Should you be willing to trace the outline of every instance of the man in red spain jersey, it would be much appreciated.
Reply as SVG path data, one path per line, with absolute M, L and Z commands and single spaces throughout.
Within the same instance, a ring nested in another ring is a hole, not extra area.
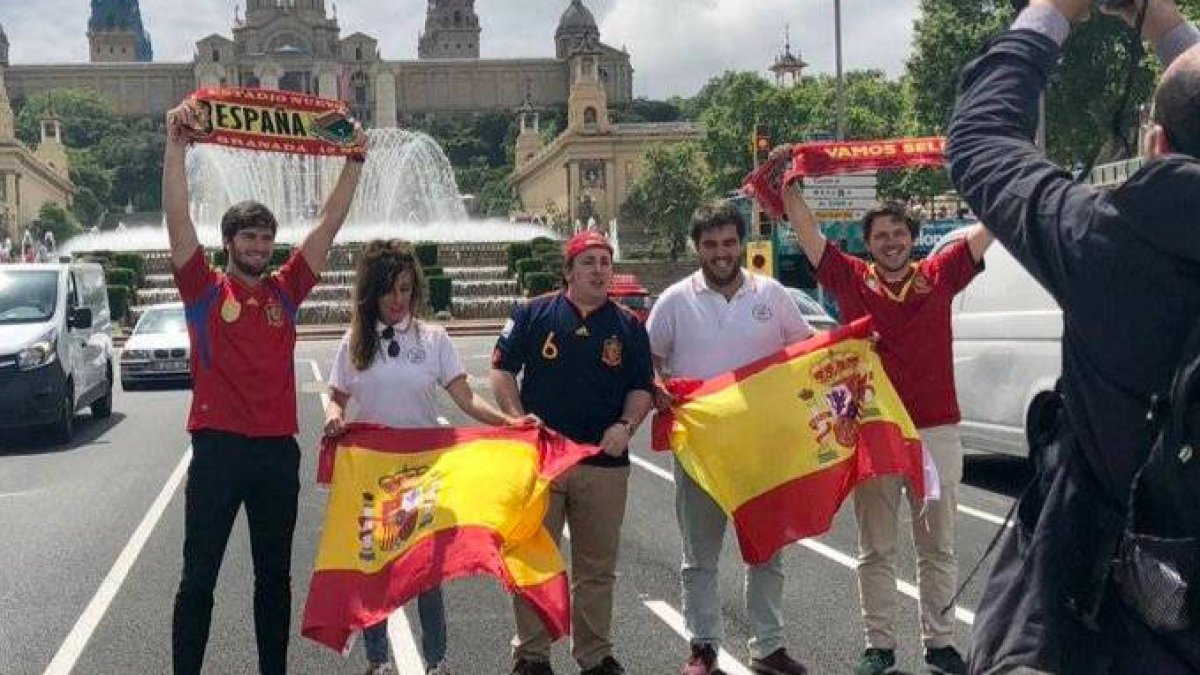
M 868 263 L 847 254 L 825 239 L 796 186 L 784 190 L 784 207 L 805 254 L 816 270 L 818 283 L 835 295 L 844 323 L 870 315 L 879 336 L 878 350 L 887 373 L 914 422 L 940 476 L 941 499 L 927 504 L 921 513 L 912 512 L 912 532 L 916 551 L 921 631 L 926 663 L 933 673 L 965 674 L 966 666 L 954 643 L 954 614 L 943 611 L 953 596 L 958 579 L 954 536 L 958 487 L 962 474 L 962 449 L 957 426 L 960 420 L 954 383 L 950 308 L 953 299 L 982 268 L 983 255 L 993 238 L 981 224 L 969 227 L 964 237 L 930 258 L 915 263 L 911 256 L 920 225 L 901 204 L 888 203 L 865 214 L 862 233 L 872 262 Z M 896 555 L 899 512 L 903 496 L 903 478 L 888 475 L 868 482 L 855 489 L 854 504 L 859 534 L 858 584 L 867 647 L 856 668 L 855 675 L 878 675 L 895 670 L 895 614 L 900 601 L 896 587 Z
M 172 642 L 175 674 L 200 674 L 210 627 L 213 592 L 232 525 L 240 508 L 245 505 L 255 572 L 254 615 L 260 673 L 272 675 L 286 673 L 291 609 L 290 566 L 293 532 L 297 514 L 299 449 L 294 437 L 298 430 L 294 370 L 295 321 L 298 306 L 316 284 L 333 241 L 347 215 L 361 173 L 364 155 L 348 158 L 337 183 L 304 241 L 278 271 L 267 274 L 277 228 L 276 218 L 263 204 L 247 201 L 232 206 L 221 219 L 222 243 L 228 258 L 225 271 L 210 267 L 190 217 L 185 162 L 190 132 L 196 125 L 194 109 L 186 102 L 167 113 L 168 138 L 164 158 L 163 195 L 172 264 L 188 322 L 194 392 L 187 427 L 192 436 L 192 455 L 185 494 L 185 534 L 182 576 L 174 607 Z

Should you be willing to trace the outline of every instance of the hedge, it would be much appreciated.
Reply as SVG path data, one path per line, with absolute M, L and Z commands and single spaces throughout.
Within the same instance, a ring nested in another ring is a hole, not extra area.
M 523 259 L 527 259 L 532 257 L 532 244 L 523 242 L 515 242 L 509 244 L 507 248 L 508 256 L 507 272 L 511 274 L 516 272 L 516 262 Z
M 131 290 L 129 286 L 108 284 L 107 287 L 107 292 L 110 310 L 110 316 L 113 321 L 120 321 L 124 319 L 128 312 Z
M 521 288 L 526 288 L 526 283 L 525 278 L 528 273 L 543 271 L 543 264 L 541 260 L 533 258 L 527 258 L 516 261 L 515 265 L 518 282 Z
M 285 263 L 292 254 L 292 248 L 289 246 L 276 246 L 273 251 L 270 260 L 271 267 L 278 267 Z
M 422 266 L 422 272 L 425 278 L 429 278 L 435 276 L 445 276 L 444 269 L 439 266 L 434 266 L 428 267 Z
M 134 274 L 135 283 L 130 285 L 138 287 L 142 286 L 145 280 L 146 268 L 145 260 L 140 254 L 124 252 L 112 255 L 111 259 L 111 263 L 114 268 L 124 268 L 132 270 Z M 123 282 L 112 282 L 119 284 Z
M 430 290 L 430 305 L 435 312 L 451 309 L 452 301 L 452 285 L 451 280 L 448 276 L 442 275 L 432 276 L 427 278 L 427 282 Z
M 527 274 L 526 279 L 528 286 L 527 297 L 535 297 L 552 291 L 557 288 L 559 280 L 559 276 L 553 273 L 537 271 Z
M 124 286 L 133 289 L 138 286 L 136 278 L 136 271 L 132 269 L 121 267 L 111 267 L 106 270 L 106 280 L 109 285 L 116 286 Z
M 413 246 L 415 256 L 423 267 L 436 267 L 438 264 L 438 244 L 431 242 L 419 242 Z
M 542 236 L 538 236 L 530 240 L 529 245 L 535 248 L 549 244 L 556 247 L 559 246 L 559 242 L 551 238 Z

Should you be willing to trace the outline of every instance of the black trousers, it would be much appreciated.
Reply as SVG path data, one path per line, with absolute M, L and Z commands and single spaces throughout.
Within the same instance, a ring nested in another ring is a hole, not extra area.
M 255 577 L 253 606 L 260 674 L 273 675 L 286 673 L 291 609 L 290 569 L 293 534 L 297 514 L 299 447 L 293 437 L 253 438 L 227 432 L 203 431 L 192 434 L 193 453 L 185 493 L 185 534 L 182 577 L 174 606 L 172 638 L 174 674 L 179 675 L 200 675 L 210 628 L 214 589 L 234 520 L 243 503 L 246 509 Z

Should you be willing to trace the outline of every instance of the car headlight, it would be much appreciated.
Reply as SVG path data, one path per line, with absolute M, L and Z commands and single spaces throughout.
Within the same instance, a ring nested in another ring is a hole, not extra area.
M 23 370 L 30 370 L 42 367 L 53 363 L 57 357 L 55 336 L 49 336 L 18 352 L 18 369 Z
M 124 361 L 147 360 L 151 359 L 151 353 L 149 350 L 135 349 L 127 349 L 122 351 L 121 360 Z

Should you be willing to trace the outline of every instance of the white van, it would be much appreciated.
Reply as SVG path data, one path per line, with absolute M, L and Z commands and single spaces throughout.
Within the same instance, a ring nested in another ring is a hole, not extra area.
M 75 412 L 89 406 L 94 418 L 106 418 L 112 411 L 113 368 L 111 322 L 103 267 L 94 263 L 65 263 L 61 264 L 21 264 L 0 266 L 0 428 L 45 427 L 51 441 L 65 444 L 73 436 Z
M 1028 454 L 1025 430 L 1030 414 L 1053 391 L 1061 370 L 1062 313 L 1056 302 L 1000 244 L 990 246 L 985 258 L 985 270 L 955 299 L 952 311 L 954 370 L 962 420 L 960 429 L 964 446 L 971 449 L 1022 456 Z M 948 235 L 934 249 L 939 250 L 963 233 L 959 231 Z

